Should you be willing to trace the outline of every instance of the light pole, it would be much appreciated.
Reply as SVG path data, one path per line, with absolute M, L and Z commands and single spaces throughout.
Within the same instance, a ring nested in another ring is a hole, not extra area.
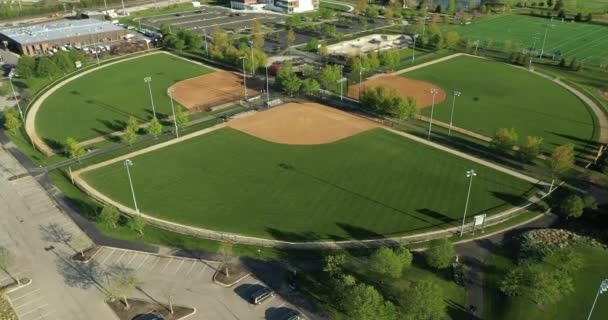
M 124 3 L 124 0 L 121 0 L 122 6 L 123 16 L 126 16 L 127 15 Z
M 176 138 L 179 138 L 179 134 L 176 115 L 173 99 L 172 93 L 173 95 L 174 88 L 169 88 L 168 92 L 170 97 L 171 105 L 174 121 L 175 128 Z
M 266 76 L 266 90 L 267 106 L 269 106 L 270 97 L 269 96 L 269 79 L 268 70 L 270 66 L 270 65 L 265 68 Z
M 153 113 L 153 117 L 156 118 L 155 106 L 151 89 L 151 84 L 152 78 L 150 77 L 145 77 L 144 80 L 145 84 L 146 82 L 148 86 L 151 103 Z
M 448 135 L 451 136 L 451 132 L 453 123 L 453 117 L 455 104 L 456 98 L 457 97 L 461 95 L 461 92 L 456 90 L 454 90 L 453 93 L 453 100 L 451 112 L 449 127 Z
M 208 47 L 208 43 L 207 38 L 206 29 L 202 30 L 204 31 L 204 40 L 206 55 L 209 56 Z
M 427 140 L 430 140 L 431 131 L 432 127 L 433 118 L 435 99 L 436 95 L 438 92 L 439 91 L 435 88 L 433 88 L 431 89 L 432 99 L 432 105 L 430 118 L 429 125 L 428 135 Z
M 96 56 L 97 65 L 99 66 L 100 64 L 100 62 L 98 54 L 97 49 L 94 49 L 94 52 Z
M 542 57 L 544 53 L 544 49 L 546 41 L 549 28 L 551 28 L 555 25 L 549 24 L 545 24 L 545 32 L 541 49 L 541 54 L 540 52 L 539 58 L 543 58 Z
M 538 36 L 534 36 L 533 39 L 534 40 L 533 43 L 530 54 L 529 67 L 529 69 L 532 69 L 532 65 L 534 54 L 536 43 L 537 40 L 539 39 Z
M 596 294 L 595 298 L 588 316 L 587 320 L 590 320 L 593 312 L 594 310 L 595 305 L 600 294 L 602 294 L 608 291 L 608 279 L 604 279 L 600 284 L 599 288 Z
M 255 75 L 255 71 L 254 60 L 253 51 L 254 43 L 253 41 L 249 41 L 248 43 L 250 48 L 251 62 L 251 72 L 253 78 Z
M 467 195 L 462 223 L 461 229 L 460 232 L 460 236 L 462 236 L 464 232 L 464 226 L 468 207 L 470 195 L 472 184 L 473 178 L 478 174 L 472 169 L 467 171 L 466 176 L 470 179 L 469 181 L 469 185 Z
M 133 162 L 129 159 L 128 159 L 124 161 L 124 164 L 126 168 L 128 176 L 130 186 L 134 204 L 136 212 L 139 214 L 140 212 L 138 208 L 136 199 L 133 185 L 132 180 L 130 173 L 130 166 L 134 165 L 133 164 Z
M 245 64 L 245 56 L 243 56 L 240 58 L 243 62 L 243 76 L 244 92 L 244 96 L 245 102 L 247 99 L 247 89 L 246 80 L 246 76 L 245 69 L 246 71 Z
M 25 122 L 24 117 L 20 104 L 19 100 L 17 97 L 16 92 L 12 83 L 12 81 L 13 73 L 11 72 L 8 77 L 10 86 L 13 93 L 13 96 L 17 104 L 17 106 L 22 122 Z
M 343 101 L 343 84 L 346 80 L 343 75 L 343 70 L 344 66 L 343 65 L 339 65 L 341 72 L 341 76 L 339 80 L 337 81 L 340 85 L 340 101 Z
M 475 52 L 474 55 L 477 55 L 479 43 L 479 40 L 475 40 L 477 41 L 474 41 L 475 48 Z
M 415 59 L 415 55 L 416 41 L 417 37 L 416 33 L 413 37 L 413 41 L 412 58 L 412 64 L 414 64 Z

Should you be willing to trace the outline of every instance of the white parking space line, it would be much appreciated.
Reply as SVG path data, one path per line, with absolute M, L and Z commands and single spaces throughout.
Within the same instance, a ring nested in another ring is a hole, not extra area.
M 174 260 L 175 260 L 177 259 L 167 258 L 168 260 L 167 264 L 165 264 L 165 265 L 161 271 L 162 272 L 164 272 L 170 263 Z
M 28 299 L 28 301 L 24 303 L 14 307 L 15 310 L 19 309 L 25 306 L 29 305 L 34 302 L 41 300 L 43 297 L 41 296 L 36 297 L 31 299 Z
M 144 255 L 144 259 L 141 262 L 137 267 L 136 270 L 139 270 L 143 264 L 150 256 L 148 255 Z
M 35 293 L 41 290 L 38 288 L 37 288 L 20 296 L 15 298 L 11 298 L 11 301 L 14 303 L 18 300 L 23 298 L 33 293 Z
M 41 319 L 45 320 L 49 320 L 48 316 L 54 313 L 56 311 L 52 310 L 45 313 L 39 313 L 39 315 L 35 318 L 29 319 L 32 320 L 37 320 Z
M 203 263 L 204 267 L 201 269 L 197 275 L 197 276 L 201 276 L 204 271 L 206 270 L 207 266 L 207 264 Z
M 194 267 L 194 266 L 199 262 L 194 260 L 193 259 L 192 264 L 190 268 L 186 274 L 184 275 L 188 276 L 193 269 Z
M 122 259 L 122 258 L 126 253 L 128 251 L 122 251 L 122 253 L 118 259 L 116 260 L 115 264 L 119 264 L 121 259 Z
M 181 259 L 181 262 L 178 267 L 173 274 L 177 274 L 177 273 L 186 260 L 185 259 Z
M 160 257 L 156 256 L 156 260 L 149 270 L 153 270 L 156 265 L 160 260 Z
M 18 315 L 22 318 L 28 314 L 32 314 L 30 313 L 38 311 L 44 307 L 48 306 L 48 304 L 44 303 L 46 304 L 41 305 L 36 308 L 25 313 Z
M 133 261 L 138 255 L 137 253 L 134 253 L 133 256 L 129 261 L 127 265 L 127 266 L 131 266 L 130 265 Z
M 109 255 L 106 256 L 101 262 L 101 264 L 104 264 L 107 259 L 111 256 L 112 256 L 115 251 L 117 250 L 114 249 L 110 249 L 112 250 Z

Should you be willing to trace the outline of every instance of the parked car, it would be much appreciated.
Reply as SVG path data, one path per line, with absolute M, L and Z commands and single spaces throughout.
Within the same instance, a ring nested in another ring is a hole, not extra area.
M 266 301 L 274 297 L 275 293 L 270 289 L 266 287 L 263 287 L 253 293 L 250 298 L 251 303 L 257 305 L 261 304 Z
M 285 320 L 304 320 L 304 318 L 301 314 L 301 313 L 295 310 L 291 310 L 287 312 L 282 319 Z

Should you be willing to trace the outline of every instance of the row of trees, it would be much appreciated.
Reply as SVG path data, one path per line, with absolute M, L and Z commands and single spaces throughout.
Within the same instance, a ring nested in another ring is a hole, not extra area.
M 412 97 L 403 98 L 395 89 L 382 86 L 375 87 L 364 88 L 361 94 L 360 100 L 362 107 L 366 108 L 380 114 L 386 114 L 401 119 L 409 119 L 414 117 L 418 112 L 416 99 Z
M 26 79 L 35 77 L 44 78 L 50 78 L 62 74 L 66 74 L 75 70 L 76 68 L 76 62 L 80 61 L 84 66 L 88 60 L 87 56 L 79 50 L 71 50 L 69 51 L 59 51 L 50 57 L 42 57 L 38 59 L 24 55 L 19 60 L 16 67 L 19 77 Z
M 346 58 L 346 68 L 349 70 L 350 76 L 349 80 L 354 83 L 358 82 L 360 73 L 363 75 L 367 75 L 372 74 L 377 71 L 381 66 L 389 70 L 394 70 L 399 64 L 401 60 L 401 53 L 398 49 L 384 50 L 380 53 L 372 52 L 366 55 L 350 56 Z
M 111 229 L 116 229 L 124 223 L 126 224 L 126 227 L 135 232 L 140 236 L 143 236 L 146 223 L 145 219 L 140 215 L 136 215 L 129 218 L 124 221 L 119 211 L 115 208 L 111 206 L 105 205 L 99 213 L 96 218 L 99 223 L 106 228 Z

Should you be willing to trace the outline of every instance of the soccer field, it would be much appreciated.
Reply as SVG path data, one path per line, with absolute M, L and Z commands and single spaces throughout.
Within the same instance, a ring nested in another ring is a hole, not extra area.
M 491 137 L 497 128 L 515 128 L 519 134 L 520 141 L 525 141 L 526 136 L 531 135 L 544 137 L 544 150 L 552 150 L 555 146 L 570 142 L 575 144 L 580 150 L 591 147 L 597 134 L 593 116 L 583 102 L 565 89 L 546 79 L 506 64 L 472 57 L 458 57 L 453 59 L 402 74 L 401 76 L 425 81 L 436 84 L 448 93 L 448 98 L 435 106 L 434 119 L 449 123 L 453 100 L 452 91 L 457 90 L 463 93 L 456 100 L 453 121 L 454 126 L 464 128 Z M 422 109 L 422 115 L 430 116 L 431 108 Z
M 161 114 L 170 114 L 171 110 L 169 98 L 166 91 L 168 87 L 179 81 L 211 72 L 211 70 L 169 55 L 159 53 L 121 62 L 101 69 L 74 80 L 59 89 L 44 102 L 36 116 L 35 123 L 38 134 L 52 146 L 64 142 L 68 136 L 81 141 L 122 129 L 130 115 L 137 117 L 142 123 L 152 118 L 152 110 L 148 87 L 143 78 L 148 76 L 152 78 L 151 87 L 156 111 Z
M 458 225 L 462 217 L 468 182 L 465 172 L 474 168 L 479 174 L 473 182 L 469 212 L 470 217 L 483 212 L 492 213 L 520 203 L 535 187 L 527 182 L 399 136 L 382 129 L 374 129 L 333 143 L 303 146 L 271 143 L 230 128 L 224 128 L 190 140 L 132 158 L 131 172 L 140 210 L 152 216 L 199 227 L 254 236 L 291 240 L 368 238 L 422 231 Z M 126 171 L 122 162 L 83 173 L 83 178 L 93 187 L 122 204 L 133 207 Z
M 544 37 L 546 24 L 550 24 L 554 27 L 548 31 L 545 47 L 545 54 L 561 53 L 568 60 L 575 57 L 579 60 L 591 65 L 597 65 L 608 62 L 608 26 L 597 25 L 585 23 L 563 22 L 556 19 L 552 21 L 546 18 L 517 15 L 498 15 L 468 26 L 456 25 L 448 25 L 442 28 L 445 31 L 457 31 L 461 37 L 476 40 L 482 40 L 482 46 L 489 40 L 494 48 L 508 52 L 516 51 L 518 49 L 531 48 L 534 41 L 533 37 L 537 36 L 536 47 L 540 51 Z M 505 47 L 505 43 L 508 39 L 513 44 L 509 47 Z

